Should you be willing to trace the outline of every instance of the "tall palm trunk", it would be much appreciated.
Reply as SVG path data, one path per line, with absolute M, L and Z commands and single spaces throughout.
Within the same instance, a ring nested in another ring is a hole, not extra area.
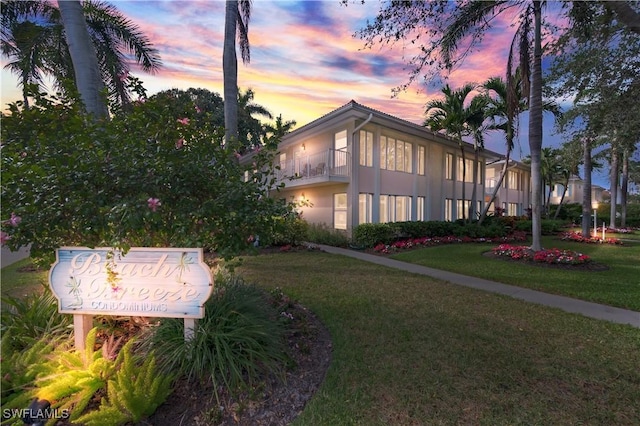
M 478 178 L 478 174 L 479 152 L 477 147 L 474 151 L 474 164 L 472 172 L 473 174 L 473 186 L 471 198 L 471 203 L 469 207 L 469 223 L 474 219 L 478 219 L 476 206 L 477 204 L 477 194 Z
M 542 194 L 541 161 L 542 137 L 543 133 L 542 118 L 542 67 L 541 60 L 542 56 L 541 37 L 541 1 L 534 1 L 534 25 L 535 29 L 534 48 L 534 53 L 531 84 L 531 96 L 529 112 L 529 143 L 531 159 L 532 199 L 532 250 L 537 251 L 542 250 L 541 235 L 541 202 Z
M 582 209 L 582 236 L 588 238 L 590 234 L 591 224 L 591 219 L 592 203 L 591 198 L 592 176 L 591 140 L 586 137 L 583 141 L 584 173 L 584 187 Z
M 238 14 L 238 1 L 227 0 L 225 11 L 225 31 L 223 53 L 224 118 L 225 122 L 225 140 L 227 143 L 238 138 L 238 86 L 236 44 L 236 38 Z
M 505 158 L 505 162 L 502 169 L 498 180 L 495 185 L 490 199 L 488 203 L 486 203 L 479 221 L 478 225 L 482 225 L 485 219 L 489 209 L 491 205 L 494 201 L 507 173 L 510 160 L 510 155 L 511 149 L 507 147 L 507 152 Z
M 620 201 L 621 207 L 621 219 L 620 226 L 625 229 L 626 225 L 627 205 L 628 182 L 629 168 L 629 160 L 630 152 L 629 147 L 623 150 L 622 165 L 621 182 L 620 189 L 621 197 Z
M 570 174 L 565 174 L 565 179 L 563 183 L 563 192 L 557 208 L 553 218 L 555 220 L 558 218 L 561 208 L 567 192 L 570 176 Z
M 619 169 L 619 156 L 617 146 L 615 141 L 611 146 L 611 159 L 610 182 L 611 201 L 610 202 L 610 223 L 609 227 L 615 230 L 616 226 L 617 198 L 618 191 Z
M 462 143 L 461 135 L 460 137 L 459 135 L 461 144 L 460 146 L 462 162 L 462 214 L 462 218 L 466 223 L 466 210 L 464 207 L 466 196 L 466 159 L 464 147 Z
M 58 5 L 65 32 L 66 39 L 73 65 L 77 89 L 88 113 L 97 118 L 108 118 L 108 111 L 103 91 L 104 87 L 95 50 L 88 32 L 82 6 L 79 1 L 59 0 Z

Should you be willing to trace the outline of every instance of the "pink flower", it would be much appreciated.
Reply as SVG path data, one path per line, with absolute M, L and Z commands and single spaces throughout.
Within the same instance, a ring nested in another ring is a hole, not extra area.
M 200 113 L 203 111 L 197 106 L 199 105 L 195 105 L 195 109 L 196 113 Z
M 13 211 L 10 218 L 8 221 L 9 224 L 14 227 L 17 227 L 21 221 L 21 217 L 16 215 Z
M 160 200 L 157 198 L 150 198 L 147 200 L 148 206 L 153 212 L 156 212 L 157 209 L 161 204 Z
M 177 122 L 184 125 L 188 125 L 190 120 L 189 119 L 189 118 L 184 117 L 186 118 L 177 119 Z
M 176 149 L 181 149 L 184 145 L 185 142 L 184 138 L 179 138 L 181 139 L 177 140 L 175 145 Z
M 3 231 L 0 231 L 0 245 L 2 245 L 6 244 L 7 241 L 11 239 L 10 235 L 9 235 Z

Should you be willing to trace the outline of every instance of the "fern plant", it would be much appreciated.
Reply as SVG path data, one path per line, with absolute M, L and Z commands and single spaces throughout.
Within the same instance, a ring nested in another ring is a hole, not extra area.
M 94 351 L 97 329 L 93 328 L 87 335 L 85 349 L 81 351 L 70 351 L 64 347 L 59 348 L 53 353 L 48 362 L 33 365 L 32 369 L 36 374 L 34 397 L 50 401 L 52 408 L 67 409 L 71 414 L 70 420 L 74 421 L 79 417 L 93 397 L 100 389 L 104 389 L 108 379 L 115 373 L 116 363 L 102 357 L 102 351 Z
M 103 398 L 99 409 L 86 414 L 77 419 L 79 423 L 89 426 L 116 426 L 128 422 L 136 423 L 154 413 L 158 406 L 163 403 L 171 392 L 172 375 L 158 374 L 155 358 L 151 353 L 141 365 L 137 364 L 132 352 L 133 340 L 129 340 L 121 350 L 116 360 L 118 369 L 112 379 L 108 380 L 107 389 L 108 399 Z
M 12 340 L 12 331 L 3 333 L 1 345 L 1 364 L 2 368 L 1 389 L 1 405 L 6 408 L 10 404 L 16 407 L 24 407 L 28 405 L 32 397 L 27 390 L 33 383 L 35 379 L 35 372 L 30 368 L 32 365 L 42 361 L 43 357 L 51 353 L 54 349 L 58 340 L 49 338 L 39 340 L 25 350 L 17 350 L 8 342 Z

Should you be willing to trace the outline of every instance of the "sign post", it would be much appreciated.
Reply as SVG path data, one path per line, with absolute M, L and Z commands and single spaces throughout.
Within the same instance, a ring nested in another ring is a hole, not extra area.
M 202 248 L 132 248 L 125 254 L 110 248 L 62 247 L 56 251 L 56 260 L 49 273 L 49 280 L 52 291 L 58 300 L 59 312 L 74 314 L 75 349 L 84 350 L 86 336 L 92 327 L 93 315 L 111 315 L 184 318 L 185 339 L 191 338 L 195 332 L 195 320 L 204 317 L 204 304 L 213 291 L 213 279 L 209 266 L 204 263 Z

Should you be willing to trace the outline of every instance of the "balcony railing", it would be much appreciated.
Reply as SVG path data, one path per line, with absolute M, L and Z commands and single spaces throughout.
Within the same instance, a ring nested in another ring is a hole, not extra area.
M 278 181 L 294 182 L 307 183 L 312 180 L 319 181 L 324 181 L 331 180 L 332 177 L 350 177 L 350 157 L 348 152 L 332 149 L 323 152 L 312 154 L 299 156 L 295 159 L 291 159 L 279 164 L 281 170 L 276 170 L 275 173 Z

